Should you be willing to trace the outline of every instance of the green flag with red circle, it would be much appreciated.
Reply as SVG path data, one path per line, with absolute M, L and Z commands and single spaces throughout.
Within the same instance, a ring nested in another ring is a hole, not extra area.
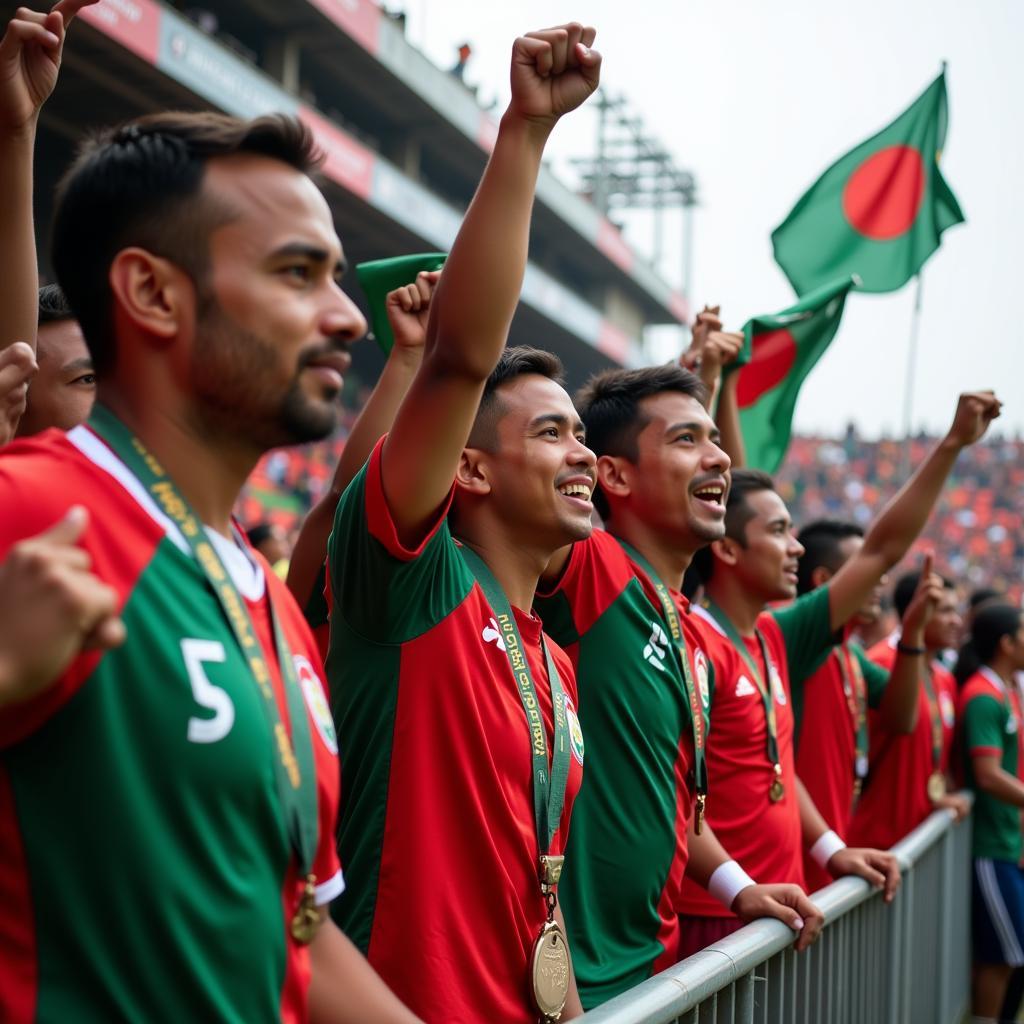
M 944 144 L 947 124 L 947 99 L 944 71 L 905 112 L 887 127 L 836 161 L 799 200 L 787 218 L 772 234 L 775 258 L 798 295 L 847 274 L 860 276 L 859 290 L 876 293 L 897 290 L 913 277 L 939 245 L 944 230 L 965 220 L 958 203 L 940 171 L 938 161 Z
M 789 445 L 794 411 L 801 385 L 837 333 L 848 294 L 859 282 L 852 274 L 814 290 L 792 306 L 777 314 L 754 317 L 743 326 L 744 346 L 736 362 L 738 376 L 736 394 L 747 465 L 772 474 L 777 470 Z

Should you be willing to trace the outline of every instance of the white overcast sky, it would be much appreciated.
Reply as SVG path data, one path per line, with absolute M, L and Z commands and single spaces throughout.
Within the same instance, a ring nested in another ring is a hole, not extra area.
M 925 267 L 918 368 L 913 387 L 913 426 L 939 430 L 947 425 L 960 389 L 994 386 L 1006 404 L 1001 429 L 1024 434 L 1024 341 L 1020 312 L 1024 281 L 1024 60 L 1024 3 L 1019 0 L 730 0 L 575 0 L 524 0 L 505 4 L 463 0 L 386 0 L 406 8 L 408 38 L 444 67 L 453 63 L 456 43 L 469 39 L 475 50 L 466 78 L 486 101 L 508 102 L 508 52 L 516 34 L 575 18 L 597 27 L 606 88 L 625 95 L 680 164 L 697 175 L 702 203 L 695 216 L 694 303 L 721 303 L 727 326 L 737 328 L 751 315 L 778 311 L 794 300 L 790 286 L 772 259 L 769 235 L 807 186 L 838 156 L 890 121 L 920 93 L 946 60 L 951 119 L 942 168 L 968 219 L 945 234 L 943 245 Z M 803 388 L 796 415 L 798 430 L 836 433 L 852 420 L 867 434 L 901 432 L 913 285 L 891 295 L 851 297 L 838 336 Z M 549 149 L 554 170 L 569 180 L 568 157 L 593 154 L 596 121 L 583 110 L 560 125 Z M 674 260 L 664 270 L 673 283 L 680 282 L 679 222 L 668 220 L 665 234 Z M 650 226 L 627 223 L 626 235 L 642 249 Z

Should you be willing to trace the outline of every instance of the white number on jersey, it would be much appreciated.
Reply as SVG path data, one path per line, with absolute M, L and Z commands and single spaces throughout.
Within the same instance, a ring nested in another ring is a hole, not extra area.
M 212 718 L 194 716 L 189 719 L 187 736 L 189 741 L 196 743 L 212 743 L 221 740 L 232 728 L 235 716 L 234 706 L 227 692 L 209 681 L 203 667 L 204 662 L 222 663 L 227 659 L 223 644 L 218 641 L 195 639 L 183 639 L 180 644 L 196 704 L 215 713 Z

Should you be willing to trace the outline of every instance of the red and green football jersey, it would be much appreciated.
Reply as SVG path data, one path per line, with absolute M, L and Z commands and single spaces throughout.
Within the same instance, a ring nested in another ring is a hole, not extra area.
M 679 662 L 659 611 L 658 597 L 645 575 L 612 536 L 598 529 L 588 541 L 575 543 L 564 574 L 553 592 L 538 596 L 536 606 L 548 632 L 564 646 L 576 665 L 581 695 L 581 717 L 589 751 L 587 779 L 576 805 L 560 895 L 570 935 L 577 981 L 585 1008 L 597 1005 L 677 961 L 678 939 L 677 902 L 687 858 L 686 833 L 694 802 L 693 741 L 689 705 Z M 695 680 L 706 689 L 710 686 L 710 670 L 684 596 L 673 591 Z
M 183 539 L 120 460 L 86 427 L 66 435 L 53 431 L 5 449 L 0 461 L 0 507 L 18 510 L 0 525 L 0 559 L 15 542 L 52 526 L 74 501 L 90 510 L 90 523 L 81 544 L 90 553 L 94 572 L 117 591 L 128 640 L 119 649 L 79 656 L 55 684 L 30 701 L 0 710 L 0 1018 L 6 1022 L 209 1021 L 305 1021 L 309 951 L 292 940 L 288 927 L 302 890 L 279 801 L 273 761 L 276 752 L 258 689 L 214 593 Z M 271 671 L 283 722 L 289 719 L 271 631 L 267 589 L 292 652 L 309 711 L 316 766 L 320 841 L 313 869 L 319 879 L 318 902 L 327 903 L 343 888 L 333 837 L 339 786 L 335 738 L 317 665 L 316 648 L 298 608 L 275 575 L 224 538 L 212 537 L 249 607 Z
M 927 779 L 934 770 L 932 722 L 928 697 L 923 686 L 920 690 L 917 726 L 911 735 L 899 735 L 889 732 L 877 711 L 869 712 L 870 749 L 868 778 L 851 821 L 849 840 L 851 845 L 888 849 L 927 818 L 935 808 L 927 793 Z M 953 676 L 936 660 L 931 661 L 932 682 L 942 720 L 942 747 L 938 770 L 945 773 L 949 770 L 954 731 L 957 687 Z M 891 637 L 873 646 L 868 653 L 872 661 L 891 672 L 896 656 L 896 637 Z
M 835 647 L 802 687 L 802 706 L 797 716 L 796 772 L 829 827 L 846 840 L 853 808 L 858 725 L 858 701 L 873 709 L 879 708 L 890 674 L 869 660 L 862 648 L 854 640 Z M 809 891 L 814 891 L 833 881 L 832 876 L 805 853 L 804 864 Z M 845 692 L 848 684 L 852 692 L 862 683 L 865 692 L 859 695 Z M 839 657 L 846 660 L 846 678 L 839 663 Z
M 772 689 L 776 712 L 778 745 L 784 790 L 782 800 L 772 802 L 768 793 L 776 775 L 767 754 L 768 726 L 764 702 L 746 661 L 706 609 L 698 611 L 709 659 L 714 664 L 716 677 L 707 750 L 710 786 L 706 818 L 725 849 L 757 883 L 804 883 L 801 828 L 797 795 L 793 740 L 794 730 L 793 695 L 832 644 L 828 592 L 823 586 L 781 609 L 762 614 L 756 623 L 765 640 L 769 664 L 765 666 L 757 639 L 744 638 L 749 653 Z M 729 911 L 703 888 L 687 878 L 678 911 L 686 916 L 729 917 Z
M 349 887 L 331 911 L 397 995 L 427 1022 L 530 1024 L 537 1018 L 528 998 L 529 957 L 547 915 L 538 880 L 538 844 L 533 808 L 531 746 L 527 720 L 493 612 L 448 529 L 445 507 L 416 551 L 405 548 L 398 537 L 381 484 L 382 441 L 340 501 L 328 551 L 332 609 L 328 673 L 341 750 L 345 795 L 340 816 L 339 843 Z M 572 664 L 563 651 L 547 641 L 567 695 L 572 753 L 561 823 L 549 853 L 564 850 L 572 805 L 582 779 L 583 742 L 575 709 L 577 694 Z M 541 645 L 540 619 L 515 610 L 551 749 L 553 721 L 550 684 Z
M 1022 718 L 1020 693 L 1016 685 L 1007 686 L 997 674 L 987 667 L 983 667 L 969 678 L 960 692 L 959 717 L 963 739 L 965 784 L 976 792 L 973 812 L 972 851 L 974 857 L 1019 863 L 1022 854 L 1021 809 L 977 788 L 972 758 L 986 755 L 999 758 L 1001 769 L 1024 781 L 1024 760 L 1021 756 Z

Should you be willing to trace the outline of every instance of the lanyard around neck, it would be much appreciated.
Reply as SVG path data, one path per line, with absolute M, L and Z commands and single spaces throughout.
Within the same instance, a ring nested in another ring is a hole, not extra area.
M 502 643 L 514 677 L 530 731 L 534 813 L 539 853 L 543 857 L 547 854 L 552 840 L 559 827 L 568 783 L 570 760 L 570 746 L 565 691 L 553 659 L 542 635 L 541 642 L 550 683 L 554 726 L 553 751 L 549 762 L 546 732 L 526 651 L 513 611 L 500 585 L 487 565 L 468 545 L 462 544 L 460 551 L 467 565 L 479 584 L 496 619 Z
M 764 705 L 767 729 L 767 758 L 778 773 L 781 767 L 778 743 L 777 717 L 770 679 L 766 680 L 750 653 L 744 640 L 735 626 L 721 608 L 709 598 L 706 603 L 707 609 L 719 625 L 734 648 L 743 658 L 751 673 Z M 755 627 L 755 634 L 766 671 L 770 670 L 771 663 L 768 655 L 766 642 L 760 630 Z

